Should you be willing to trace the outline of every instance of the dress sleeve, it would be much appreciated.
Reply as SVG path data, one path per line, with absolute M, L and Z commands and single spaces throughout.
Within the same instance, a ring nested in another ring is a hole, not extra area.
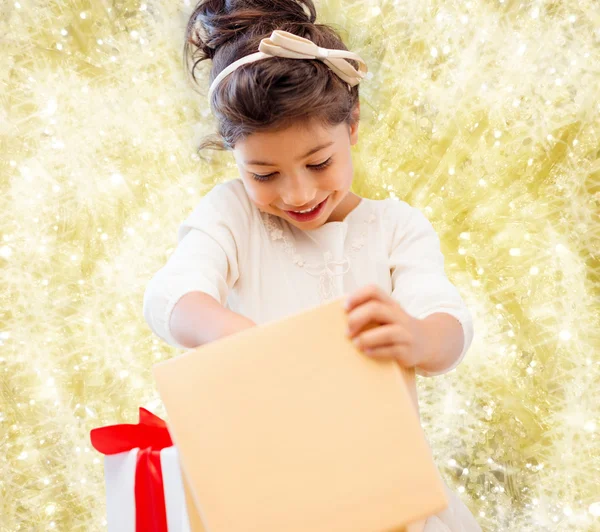
M 239 277 L 239 261 L 244 251 L 244 244 L 247 240 L 250 214 L 248 205 L 242 196 L 239 189 L 243 184 L 224 183 L 216 186 L 207 194 L 184 222 L 180 225 L 177 235 L 178 245 L 166 263 L 150 280 L 145 290 L 143 306 L 144 317 L 152 331 L 169 344 L 184 349 L 188 348 L 179 344 L 172 335 L 169 327 L 172 311 L 179 300 L 188 293 L 197 291 L 209 294 L 224 306 L 229 292 Z
M 463 349 L 459 357 L 453 365 L 439 372 L 427 372 L 418 368 L 415 373 L 425 376 L 434 376 L 449 372 L 462 361 L 473 340 L 474 332 L 472 317 L 459 292 L 446 276 L 444 266 L 444 257 L 441 251 L 439 238 L 431 223 L 420 210 L 402 201 L 394 201 L 392 221 L 394 219 L 390 255 L 390 268 L 392 279 L 392 297 L 397 300 L 407 313 L 420 320 L 434 313 L 447 313 L 456 318 L 462 325 L 464 334 Z

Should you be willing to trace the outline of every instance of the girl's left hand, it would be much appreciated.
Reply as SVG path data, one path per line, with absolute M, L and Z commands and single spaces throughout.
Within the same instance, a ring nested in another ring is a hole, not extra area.
M 429 341 L 420 320 L 411 316 L 404 311 L 398 302 L 376 285 L 369 285 L 358 290 L 349 296 L 346 302 L 346 308 L 349 326 L 348 335 L 354 342 L 356 346 L 369 356 L 376 358 L 390 358 L 397 359 L 403 367 L 410 368 L 415 366 L 426 359 L 429 347 Z M 365 331 L 368 326 L 372 327 Z

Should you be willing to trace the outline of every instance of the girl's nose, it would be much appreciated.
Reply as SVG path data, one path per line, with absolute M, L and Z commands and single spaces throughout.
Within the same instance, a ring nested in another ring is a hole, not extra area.
M 290 179 L 284 186 L 283 190 L 281 190 L 280 195 L 286 205 L 293 209 L 299 209 L 312 204 L 316 196 L 315 190 L 299 183 L 294 184 Z
M 313 194 L 304 193 L 300 192 L 301 193 L 294 193 L 293 195 L 289 195 L 282 196 L 284 203 L 293 210 L 305 208 L 312 205 L 314 198 Z

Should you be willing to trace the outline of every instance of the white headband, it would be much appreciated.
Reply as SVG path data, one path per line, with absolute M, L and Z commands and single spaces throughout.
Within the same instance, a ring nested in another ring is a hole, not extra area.
M 368 70 L 365 61 L 355 53 L 344 50 L 321 48 L 311 41 L 291 33 L 280 30 L 274 30 L 270 37 L 262 39 L 257 52 L 239 59 L 221 71 L 211 84 L 208 95 L 208 100 L 210 105 L 212 94 L 219 83 L 227 76 L 242 65 L 269 57 L 280 57 L 296 59 L 318 59 L 325 63 L 336 75 L 349 84 L 349 88 L 358 84 L 365 76 Z M 345 58 L 353 59 L 359 63 L 359 70 L 355 69 Z

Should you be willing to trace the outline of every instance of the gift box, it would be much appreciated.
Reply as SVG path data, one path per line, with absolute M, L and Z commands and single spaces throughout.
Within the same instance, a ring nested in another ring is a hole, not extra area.
M 90 434 L 92 446 L 104 455 L 107 510 L 108 532 L 205 532 L 192 503 L 186 481 L 181 472 L 179 457 L 165 422 L 144 408 L 139 409 L 139 424 L 120 424 L 93 429 Z
M 167 411 L 171 436 L 176 444 L 195 507 L 207 532 L 377 532 L 422 529 L 426 518 L 448 507 L 445 489 L 422 430 L 416 408 L 415 372 L 406 370 L 393 360 L 375 360 L 357 350 L 346 335 L 347 319 L 341 299 L 279 321 L 253 328 L 192 350 L 155 366 L 153 370 L 159 392 Z

